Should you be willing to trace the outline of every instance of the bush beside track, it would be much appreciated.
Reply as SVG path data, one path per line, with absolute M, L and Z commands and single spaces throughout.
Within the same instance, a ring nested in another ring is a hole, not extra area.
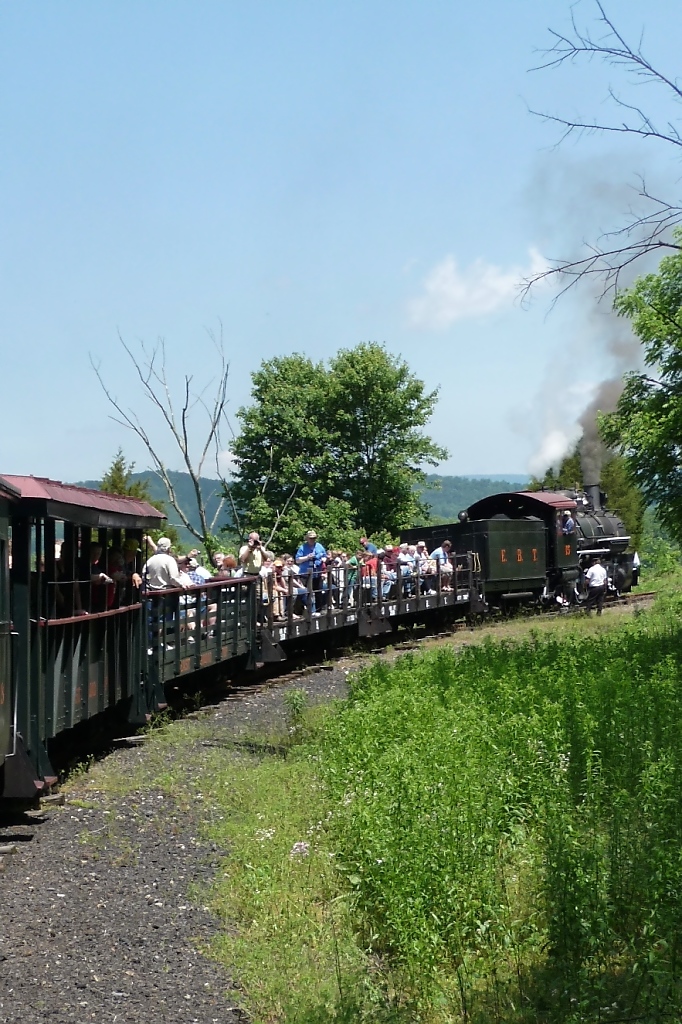
M 534 638 L 515 644 L 486 643 L 457 654 L 444 650 L 363 671 L 354 683 L 351 700 L 328 725 L 322 742 L 321 771 L 330 797 L 330 841 L 354 893 L 363 940 L 386 959 L 423 1012 L 440 1009 L 445 1018 L 489 1021 L 655 1019 L 682 1009 L 682 975 L 679 958 L 682 935 L 682 629 L 677 602 L 596 637 Z
M 206 837 L 231 851 L 206 898 L 225 923 L 212 952 L 236 972 L 244 988 L 244 1001 L 256 1021 L 379 1020 L 557 1022 L 679 1019 L 682 1003 L 679 956 L 682 927 L 682 701 L 680 600 L 663 596 L 654 611 L 592 620 L 550 623 L 524 623 L 521 638 L 501 641 L 483 640 L 455 654 L 445 646 L 386 665 L 376 662 L 356 675 L 349 701 L 312 714 L 290 699 L 287 730 L 260 726 L 254 700 L 245 732 L 225 734 L 212 722 L 171 724 L 149 740 L 161 763 L 177 766 L 166 781 L 164 768 L 156 780 L 176 793 L 182 785 L 183 751 L 192 742 L 192 793 L 204 809 Z M 196 757 L 199 733 L 208 744 Z

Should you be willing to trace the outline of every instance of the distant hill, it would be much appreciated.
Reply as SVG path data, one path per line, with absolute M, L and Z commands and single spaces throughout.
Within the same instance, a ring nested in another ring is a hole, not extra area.
M 496 475 L 486 478 L 476 478 L 452 476 L 441 476 L 431 473 L 427 477 L 427 486 L 421 491 L 421 498 L 431 507 L 430 520 L 448 523 L 456 521 L 459 512 L 475 502 L 490 495 L 507 491 L 521 490 L 528 482 L 528 477 L 512 475 L 506 479 Z M 440 481 L 440 490 L 435 487 Z
M 177 528 L 183 545 L 192 547 L 196 542 L 190 533 L 180 524 L 178 514 L 169 506 L 165 488 L 159 476 L 153 471 L 132 474 L 131 481 L 145 481 L 149 483 L 150 493 L 153 499 L 165 502 L 169 522 Z M 189 474 L 181 472 L 171 471 L 169 475 L 174 487 L 180 506 L 186 511 L 191 522 L 198 527 L 198 519 L 194 489 Z M 218 479 L 200 478 L 201 490 L 205 500 L 209 522 L 215 513 L 220 502 L 221 484 Z M 78 482 L 78 486 L 99 489 L 100 481 L 89 480 Z M 224 524 L 224 515 L 219 516 L 218 527 Z
M 427 485 L 422 492 L 422 498 L 431 508 L 431 520 L 447 523 L 455 521 L 459 512 L 481 498 L 498 492 L 520 490 L 528 481 L 528 477 L 512 475 L 506 478 L 497 475 L 476 478 L 428 474 Z M 198 526 L 193 488 L 189 475 L 181 472 L 170 472 L 170 476 L 181 506 L 187 510 L 193 523 Z M 214 515 L 220 501 L 221 482 L 217 479 L 201 478 L 201 489 L 206 501 L 209 519 Z M 152 497 L 167 502 L 167 497 L 163 483 L 154 471 L 134 473 L 131 479 L 148 481 Z M 177 513 L 167 506 L 169 521 L 178 528 L 183 544 L 190 547 L 194 542 L 192 536 L 179 524 Z M 79 486 L 99 489 L 99 481 L 78 481 Z M 217 526 L 223 525 L 226 517 L 222 512 Z

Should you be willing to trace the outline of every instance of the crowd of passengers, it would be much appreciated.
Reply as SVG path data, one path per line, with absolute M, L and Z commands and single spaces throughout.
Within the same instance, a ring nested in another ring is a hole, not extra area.
M 365 537 L 361 537 L 360 546 L 354 553 L 326 548 L 319 542 L 315 530 L 309 530 L 295 554 L 287 553 L 276 555 L 265 547 L 256 532 L 250 534 L 247 543 L 239 550 L 237 574 L 258 575 L 263 579 L 262 602 L 270 606 L 274 620 L 297 618 L 307 609 L 316 617 L 330 608 L 353 607 L 359 600 L 377 600 L 379 593 L 386 599 L 433 593 L 440 587 L 441 591 L 452 591 L 453 562 L 451 558 L 451 542 L 447 540 L 429 553 L 424 542 L 379 548 Z
M 65 542 L 56 563 L 56 615 L 60 617 L 106 611 L 138 601 L 143 592 L 153 593 L 173 589 L 187 590 L 207 583 L 244 576 L 260 576 L 262 582 L 262 603 L 270 606 L 274 619 L 299 618 L 308 610 L 317 617 L 330 607 L 352 607 L 362 599 L 405 597 L 452 589 L 453 564 L 450 541 L 446 541 L 429 553 L 424 542 L 379 548 L 365 537 L 361 537 L 360 546 L 354 553 L 326 548 L 320 543 L 314 530 L 309 530 L 295 553 L 276 554 L 265 546 L 257 532 L 252 532 L 236 557 L 220 551 L 214 555 L 211 570 L 200 564 L 198 549 L 181 556 L 173 556 L 171 539 L 164 537 L 155 542 L 147 536 L 143 541 L 151 557 L 140 567 L 140 543 L 135 539 L 126 539 L 120 547 L 91 543 L 89 554 L 89 587 L 72 580 L 73 556 Z

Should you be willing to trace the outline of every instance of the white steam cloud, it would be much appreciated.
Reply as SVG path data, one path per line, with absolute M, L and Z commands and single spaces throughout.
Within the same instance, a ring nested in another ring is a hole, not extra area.
M 424 280 L 421 294 L 410 302 L 408 308 L 409 320 L 413 327 L 431 330 L 444 330 L 460 319 L 484 316 L 512 304 L 518 293 L 520 282 L 541 272 L 547 268 L 547 264 L 535 249 L 530 249 L 528 267 L 514 266 L 506 269 L 478 258 L 468 267 L 460 268 L 454 257 L 449 255 L 433 268 Z
M 642 366 L 642 349 L 627 320 L 617 316 L 602 294 L 603 280 L 588 278 L 561 299 L 561 306 L 570 308 L 574 333 L 566 351 L 553 350 L 549 356 L 544 385 L 535 400 L 532 413 L 527 409 L 525 424 L 517 415 L 516 430 L 528 437 L 532 434 L 526 423 L 538 424 L 542 433 L 534 437 L 536 448 L 528 464 L 530 471 L 541 477 L 549 467 L 557 468 L 579 438 L 582 469 L 586 484 L 598 483 L 605 452 L 597 430 L 597 413 L 613 411 L 621 393 L 623 373 Z M 625 179 L 628 165 L 637 169 L 641 159 L 639 150 L 623 149 L 583 160 L 570 159 L 562 149 L 542 156 L 528 190 L 527 203 L 532 220 L 532 231 L 546 253 L 568 259 L 586 258 L 594 251 L 584 238 L 595 244 L 606 241 L 602 234 L 652 212 L 652 204 L 638 194 L 638 188 L 614 176 L 614 168 L 623 168 Z M 619 288 L 628 287 L 638 275 L 655 269 L 661 253 L 655 252 L 625 268 L 619 279 Z M 667 178 L 655 181 L 646 176 L 650 194 L 665 194 L 675 187 Z M 623 245 L 634 241 L 639 237 L 636 230 L 622 238 Z M 569 279 L 554 281 L 555 286 L 565 286 Z M 566 439 L 562 450 L 560 434 Z
M 551 430 L 543 437 L 539 448 L 529 460 L 528 465 L 529 473 L 537 477 L 542 477 L 549 467 L 557 467 L 568 453 L 577 440 L 577 435 L 575 431 L 571 432 L 558 428 Z

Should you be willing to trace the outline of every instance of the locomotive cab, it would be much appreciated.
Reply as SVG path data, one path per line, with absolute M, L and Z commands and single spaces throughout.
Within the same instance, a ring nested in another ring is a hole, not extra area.
M 545 579 L 544 598 L 556 598 L 562 601 L 569 600 L 579 576 L 576 532 L 565 534 L 563 530 L 562 515 L 566 511 L 573 515 L 577 507 L 576 501 L 565 494 L 549 492 L 519 492 L 502 493 L 484 498 L 469 507 L 467 513 L 471 520 L 480 520 L 503 516 L 513 521 L 534 520 L 541 525 Z M 534 596 L 536 588 L 530 575 L 527 588 Z

